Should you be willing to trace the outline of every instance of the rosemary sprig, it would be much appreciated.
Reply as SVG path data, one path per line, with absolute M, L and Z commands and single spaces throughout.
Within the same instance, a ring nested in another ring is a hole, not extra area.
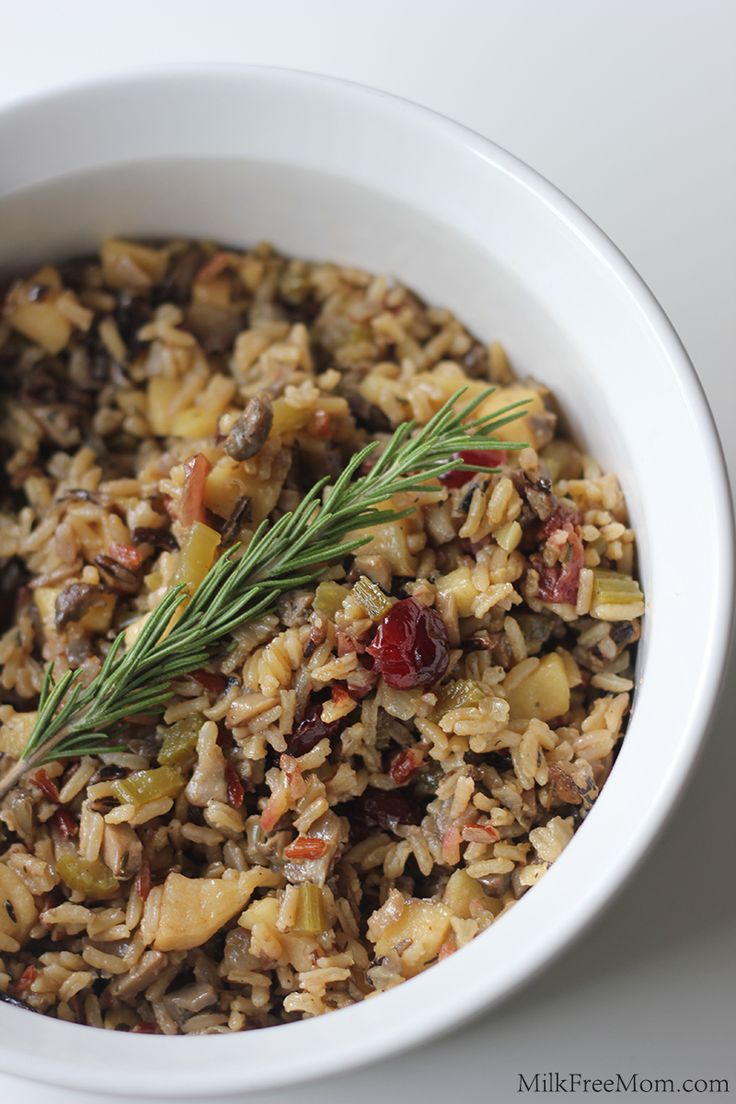
M 185 584 L 173 585 L 148 617 L 130 649 L 124 650 L 124 633 L 115 638 L 97 676 L 84 688 L 73 670 L 56 680 L 49 665 L 40 696 L 37 720 L 17 764 L 0 781 L 0 798 L 28 770 L 50 760 L 113 750 L 112 740 L 131 716 L 158 713 L 172 695 L 171 681 L 202 666 L 235 628 L 272 607 L 281 593 L 316 579 L 329 563 L 338 562 L 371 539 L 350 537 L 349 533 L 408 516 L 413 510 L 398 511 L 375 508 L 398 493 L 432 491 L 427 481 L 451 470 L 497 471 L 457 462 L 457 453 L 471 449 L 523 449 L 524 443 L 493 440 L 492 433 L 518 417 L 527 400 L 511 404 L 492 414 L 471 419 L 473 412 L 495 389 L 489 388 L 459 410 L 455 409 L 466 390 L 461 388 L 419 431 L 413 421 L 399 426 L 367 474 L 357 475 L 364 462 L 379 446 L 373 442 L 354 455 L 332 487 L 325 478 L 313 485 L 297 508 L 274 523 L 263 521 L 244 550 L 235 544 L 213 565 L 173 626 L 173 615 L 187 599 Z

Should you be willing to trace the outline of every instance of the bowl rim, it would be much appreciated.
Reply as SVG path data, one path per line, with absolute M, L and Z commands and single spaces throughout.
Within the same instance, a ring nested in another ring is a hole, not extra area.
M 667 774 L 669 787 L 660 787 L 636 838 L 621 849 L 620 861 L 608 871 L 605 879 L 560 922 L 558 916 L 527 958 L 492 994 L 481 979 L 461 995 L 446 986 L 442 1001 L 421 1004 L 413 1020 L 385 1026 L 372 1037 L 365 1033 L 328 1057 L 303 1050 L 296 1062 L 274 1073 L 272 1062 L 266 1071 L 244 1070 L 233 1058 L 232 1040 L 243 1036 L 219 1036 L 218 1043 L 230 1040 L 230 1062 L 217 1068 L 175 1070 L 169 1060 L 181 1057 L 182 1038 L 137 1036 L 135 1046 L 145 1068 L 139 1070 L 120 1061 L 113 1091 L 187 1097 L 207 1091 L 208 1095 L 273 1088 L 347 1070 L 413 1047 L 455 1027 L 487 1006 L 498 1004 L 536 975 L 556 952 L 564 950 L 609 904 L 641 862 L 681 796 L 711 722 L 726 671 L 733 616 L 732 601 L 713 616 L 710 650 L 717 659 L 698 684 L 701 710 L 682 721 L 687 733 Z M 681 385 L 702 429 L 712 493 L 723 507 L 719 517 L 717 575 L 714 580 L 725 594 L 734 594 L 734 536 L 733 513 L 726 465 L 715 422 L 699 378 L 671 322 L 643 279 L 606 234 L 563 192 L 516 156 L 464 125 L 408 99 L 338 77 L 278 66 L 184 62 L 175 64 L 148 66 L 73 82 L 14 99 L 0 106 L 0 143 L 5 125 L 23 114 L 91 95 L 101 89 L 125 91 L 144 84 L 172 85 L 178 80 L 209 83 L 222 78 L 278 82 L 294 89 L 306 84 L 328 88 L 332 93 L 412 118 L 417 127 L 432 128 L 440 141 L 459 144 L 474 156 L 494 166 L 542 204 L 615 280 L 658 344 Z M 39 1053 L 28 1070 L 25 1059 L 0 1045 L 4 1070 L 18 1076 L 71 1088 L 90 1090 L 90 1069 Z M 305 1041 L 322 1018 L 279 1027 L 276 1034 L 301 1029 Z M 429 970 L 435 979 L 451 981 L 451 960 Z M 79 1033 L 80 1026 L 51 1021 L 58 1033 Z M 371 1001 L 329 1015 L 358 1018 L 354 1010 L 374 1005 Z M 389 1011 L 388 1001 L 405 986 L 382 995 L 381 1007 Z M 116 1037 L 125 1045 L 130 1041 L 126 1035 Z M 525 907 L 521 900 L 513 912 Z M 429 975 L 412 980 L 412 986 Z

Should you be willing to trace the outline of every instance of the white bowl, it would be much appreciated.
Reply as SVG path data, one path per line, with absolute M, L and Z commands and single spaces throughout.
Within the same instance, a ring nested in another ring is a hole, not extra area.
M 530 373 L 552 386 L 580 440 L 622 479 L 639 539 L 641 569 L 648 605 L 634 712 L 621 754 L 596 806 L 566 851 L 538 886 L 470 946 L 410 982 L 363 1004 L 310 1021 L 228 1037 L 168 1038 L 96 1032 L 0 1006 L 0 1069 L 78 1089 L 184 1096 L 270 1087 L 322 1075 L 383 1057 L 438 1032 L 505 996 L 549 960 L 606 904 L 651 843 L 683 787 L 709 721 L 724 665 L 730 624 L 733 561 L 730 499 L 716 430 L 692 367 L 665 316 L 634 271 L 601 232 L 564 196 L 509 154 L 460 126 L 406 102 L 342 82 L 284 71 L 243 68 L 198 68 L 109 80 L 43 97 L 0 112 L 0 263 L 8 270 L 93 249 L 105 234 L 206 236 L 241 245 L 263 239 L 296 256 L 332 259 L 398 275 L 433 303 L 450 306 L 480 337 L 501 339 L 521 373 Z

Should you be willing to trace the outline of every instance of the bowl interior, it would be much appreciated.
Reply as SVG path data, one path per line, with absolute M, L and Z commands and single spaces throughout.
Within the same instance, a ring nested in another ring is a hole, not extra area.
M 114 1077 L 116 1089 L 179 1094 L 257 1088 L 333 1071 L 412 1043 L 501 997 L 543 963 L 599 909 L 641 855 L 681 786 L 704 729 L 722 668 L 728 624 L 723 597 L 731 589 L 730 520 L 718 444 L 704 401 L 679 344 L 651 297 L 609 243 L 569 202 L 507 154 L 443 120 L 398 101 L 336 82 L 276 72 L 235 70 L 141 77 L 61 94 L 0 116 L 0 268 L 8 273 L 95 249 L 104 235 L 208 237 L 241 246 L 265 239 L 291 255 L 335 260 L 398 276 L 434 304 L 448 306 L 483 339 L 503 341 L 520 375 L 530 374 L 553 388 L 575 436 L 622 481 L 638 535 L 642 578 L 649 602 L 635 709 L 622 753 L 594 811 L 550 873 L 513 911 L 461 953 L 379 999 L 312 1021 L 234 1037 L 175 1039 L 97 1035 L 93 1047 L 86 1029 L 29 1016 L 0 1005 L 0 1064 L 10 1071 L 98 1091 Z M 682 525 L 695 503 L 698 521 L 695 537 Z M 697 650 L 680 646 L 684 615 Z M 698 568 L 693 569 L 693 539 L 698 543 Z

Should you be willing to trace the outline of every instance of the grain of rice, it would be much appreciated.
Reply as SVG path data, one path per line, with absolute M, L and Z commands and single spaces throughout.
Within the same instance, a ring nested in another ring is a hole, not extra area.
M 221 833 L 209 828 L 192 824 L 187 824 L 182 827 L 182 834 L 183 838 L 191 842 L 205 846 L 214 847 L 223 842 L 224 837 Z
M 193 699 L 186 699 L 176 704 L 169 706 L 164 715 L 164 721 L 168 726 L 189 716 L 204 712 L 210 705 L 209 697 L 205 694 Z
M 68 927 L 85 928 L 91 916 L 90 910 L 78 904 L 66 903 L 44 911 L 40 914 L 43 923 L 50 926 L 59 924 Z
M 132 814 L 127 818 L 131 826 L 140 826 L 160 816 L 164 816 L 172 808 L 174 803 L 172 798 L 160 798 L 142 805 L 135 809 Z M 122 808 L 132 808 L 129 806 L 122 806 Z
M 520 663 L 527 658 L 527 647 L 524 635 L 517 621 L 511 617 L 507 617 L 504 621 L 503 627 L 510 644 L 513 656 L 516 663 Z
M 128 969 L 127 965 L 121 958 L 116 955 L 104 952 L 98 948 L 87 945 L 81 954 L 85 961 L 92 967 L 106 974 L 114 975 L 118 975 L 126 973 Z
M 113 825 L 129 822 L 136 813 L 136 807 L 129 803 L 124 803 L 105 814 L 104 819 L 105 823 Z
M 529 834 L 529 839 L 541 859 L 546 862 L 552 862 L 556 859 L 573 836 L 572 818 L 553 817 L 546 826 L 534 829 Z
M 95 979 L 95 974 L 89 971 L 76 971 L 69 975 L 60 987 L 58 995 L 60 1000 L 66 1002 L 70 1001 L 75 995 L 92 984 Z
M 611 693 L 626 692 L 633 689 L 633 680 L 610 673 L 600 673 L 594 675 L 591 679 L 591 685 L 597 688 Z
M 467 872 L 469 876 L 476 879 L 480 879 L 492 875 L 510 873 L 514 868 L 514 862 L 507 858 L 495 858 L 474 863 L 467 867 Z
M 86 801 L 82 808 L 79 825 L 79 852 L 86 861 L 91 862 L 95 861 L 99 855 L 104 833 L 105 821 L 102 815 L 92 810 Z
M 72 773 L 59 792 L 59 799 L 62 804 L 68 804 L 85 788 L 97 769 L 97 763 L 90 757 L 84 757 L 77 768 Z
M 223 802 L 212 800 L 208 805 L 204 812 L 205 821 L 219 838 L 216 842 L 220 843 L 226 838 L 237 838 L 242 835 L 244 828 L 244 821 L 241 812 Z

